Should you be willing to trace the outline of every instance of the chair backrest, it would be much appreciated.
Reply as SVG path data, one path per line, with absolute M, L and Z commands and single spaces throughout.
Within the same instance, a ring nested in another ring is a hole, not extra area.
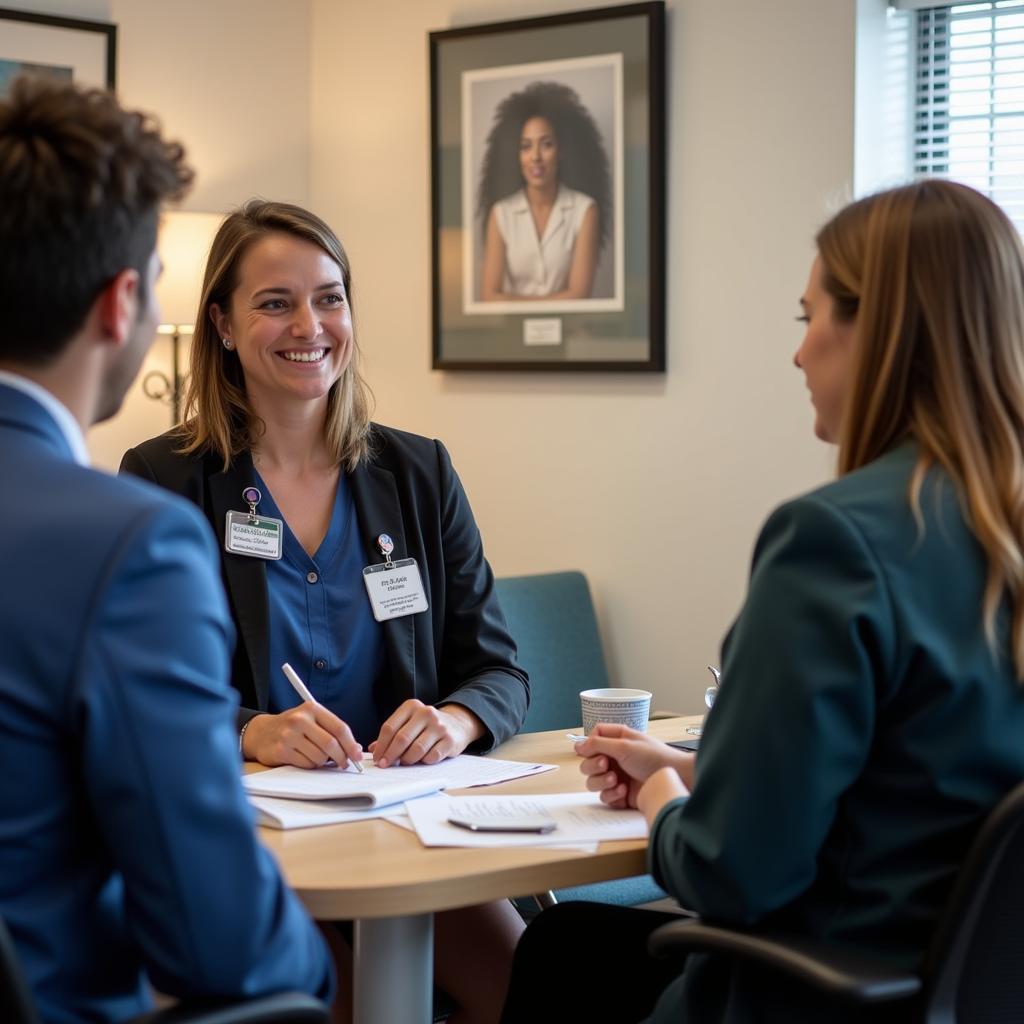
M 4 922 L 0 918 L 0 1020 L 7 1024 L 40 1024 L 20 963 L 13 941 Z
M 329 1009 L 320 1001 L 304 993 L 286 992 L 244 1000 L 201 1000 L 179 1003 L 143 1019 L 163 1024 L 330 1024 Z M 0 1023 L 5 1024 L 41 1024 L 12 939 L 4 921 L 0 917 Z
M 522 731 L 528 732 L 579 726 L 581 719 L 579 692 L 584 689 L 608 687 L 608 680 L 594 608 L 586 578 L 580 571 L 563 572 L 496 579 L 497 594 L 511 633 L 518 646 L 519 660 L 530 676 L 531 704 Z
M 1008 793 L 986 820 L 969 851 L 938 926 L 926 960 L 924 974 L 927 996 L 926 1021 L 941 1024 L 997 1024 L 1024 1019 L 1024 782 Z

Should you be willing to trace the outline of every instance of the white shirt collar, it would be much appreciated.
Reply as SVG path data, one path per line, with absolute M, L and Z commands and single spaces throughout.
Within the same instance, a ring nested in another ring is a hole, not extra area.
M 77 421 L 67 407 L 62 403 L 48 390 L 36 382 L 25 377 L 0 369 L 0 382 L 20 391 L 36 401 L 50 414 L 68 443 L 75 461 L 84 466 L 90 466 L 90 459 L 83 433 Z
M 525 186 L 509 197 L 509 207 L 519 213 L 527 213 L 530 209 Z M 560 183 L 551 208 L 569 207 L 573 206 L 573 196 L 570 190 Z

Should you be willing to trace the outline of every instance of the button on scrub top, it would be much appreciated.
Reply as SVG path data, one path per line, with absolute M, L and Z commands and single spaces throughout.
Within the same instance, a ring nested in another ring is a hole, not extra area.
M 355 505 L 345 474 L 340 474 L 330 525 L 317 551 L 311 558 L 285 522 L 282 559 L 266 562 L 269 603 L 269 711 L 276 714 L 302 702 L 280 670 L 285 661 L 294 667 L 316 699 L 349 725 L 357 741 L 364 746 L 377 738 L 380 725 L 391 709 L 379 709 L 374 696 L 375 682 L 386 664 L 382 627 L 374 620 L 361 573 L 368 560 L 361 544 Z M 263 494 L 259 513 L 284 519 L 263 479 L 258 482 Z

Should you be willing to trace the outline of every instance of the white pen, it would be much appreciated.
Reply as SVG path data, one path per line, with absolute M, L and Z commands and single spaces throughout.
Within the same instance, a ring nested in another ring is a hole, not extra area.
M 288 662 L 282 665 L 282 670 L 292 687 L 304 702 L 318 704 L 302 680 Z M 359 773 L 364 773 L 364 769 L 360 761 L 349 757 L 349 761 Z

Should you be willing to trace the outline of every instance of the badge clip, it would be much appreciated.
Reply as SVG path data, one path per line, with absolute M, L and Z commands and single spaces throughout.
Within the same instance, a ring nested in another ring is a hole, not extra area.
M 395 546 L 391 537 L 385 533 L 381 533 L 377 539 L 377 543 L 380 550 L 385 559 L 385 568 L 390 569 L 394 567 L 394 563 L 391 556 Z
M 256 507 L 262 499 L 262 494 L 260 490 L 253 485 L 244 489 L 242 493 L 243 500 L 249 505 L 249 519 L 250 523 L 255 523 L 259 520 L 256 514 Z

